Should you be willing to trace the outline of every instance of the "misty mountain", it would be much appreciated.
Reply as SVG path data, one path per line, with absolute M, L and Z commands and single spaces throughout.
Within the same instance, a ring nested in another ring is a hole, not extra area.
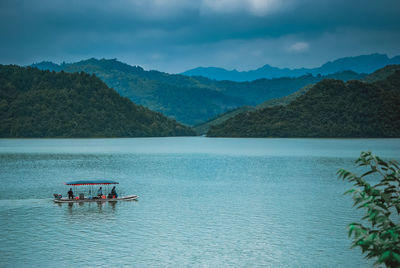
M 246 71 L 228 70 L 222 68 L 212 67 L 200 67 L 183 72 L 182 74 L 192 76 L 203 76 L 211 79 L 220 80 L 243 81 L 250 81 L 263 78 L 295 77 L 297 77 L 308 74 L 316 75 L 320 74 L 325 75 L 343 71 L 350 70 L 359 73 L 371 73 L 378 69 L 391 64 L 400 64 L 400 56 L 398 56 L 391 58 L 384 54 L 376 54 L 364 55 L 352 57 L 347 57 L 328 62 L 317 68 L 302 68 L 294 69 L 273 67 L 267 64 L 262 67 L 255 70 Z
M 318 75 L 314 76 L 310 74 L 294 78 L 261 79 L 249 82 L 217 81 L 202 77 L 191 77 L 183 75 L 174 75 L 152 70 L 147 71 L 138 66 L 131 66 L 116 60 L 96 59 L 91 59 L 73 63 L 59 65 L 49 62 L 42 62 L 31 66 L 44 70 L 72 72 L 83 72 L 94 74 L 106 83 L 109 87 L 113 88 L 122 96 L 127 97 L 137 104 L 145 106 L 152 110 L 160 112 L 184 124 L 193 125 L 204 122 L 218 115 L 245 105 L 257 105 L 269 99 L 286 96 L 309 84 L 315 83 L 326 78 L 341 79 L 345 81 L 353 79 L 362 79 L 366 75 L 347 71 L 324 76 Z

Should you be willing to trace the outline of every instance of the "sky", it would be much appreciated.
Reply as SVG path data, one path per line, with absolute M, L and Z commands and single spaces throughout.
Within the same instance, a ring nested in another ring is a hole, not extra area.
M 267 64 L 278 67 L 317 67 L 328 61 L 342 57 L 376 53 L 382 53 L 392 57 L 400 54 L 400 0 L 196 0 L 0 0 L 0 63 L 24 65 L 42 61 L 65 62 L 74 62 L 90 58 L 114 58 L 131 65 L 139 65 L 144 68 L 176 73 L 200 66 L 206 67 L 210 66 L 241 70 L 255 69 Z

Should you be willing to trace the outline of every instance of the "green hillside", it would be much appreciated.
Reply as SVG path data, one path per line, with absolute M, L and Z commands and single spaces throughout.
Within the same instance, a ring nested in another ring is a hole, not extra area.
M 254 106 L 272 98 L 279 98 L 288 95 L 309 84 L 314 83 L 332 76 L 306 75 L 296 78 L 261 79 L 250 82 L 215 81 L 202 77 L 190 77 L 182 75 L 174 75 L 156 71 L 145 71 L 141 67 L 128 65 L 115 60 L 104 60 L 91 59 L 80 62 L 60 65 L 49 62 L 44 62 L 32 65 L 39 68 L 59 71 L 63 70 L 67 72 L 79 72 L 83 71 L 97 76 L 105 82 L 109 87 L 113 88 L 121 95 L 127 97 L 136 103 L 162 113 L 183 123 L 190 125 L 200 124 L 218 115 L 245 105 Z M 365 75 L 347 71 L 332 75 L 340 79 L 363 79 Z
M 287 96 L 279 98 L 273 98 L 266 101 L 256 106 L 243 106 L 228 112 L 221 114 L 216 117 L 198 125 L 193 126 L 193 130 L 199 135 L 206 135 L 211 126 L 217 125 L 222 123 L 227 120 L 234 117 L 239 114 L 266 108 L 270 107 L 279 106 L 285 106 L 289 104 L 300 96 L 304 94 L 311 88 L 312 88 L 313 84 L 310 84 Z
M 400 65 L 387 65 L 387 66 L 376 71 L 372 73 L 365 77 L 362 81 L 364 82 L 371 83 L 382 80 L 386 79 L 389 76 L 393 74 L 396 70 L 400 70 Z
M 278 105 L 286 106 L 300 96 L 307 92 L 313 85 L 307 85 L 299 90 L 287 96 L 279 98 L 274 98 L 260 104 L 256 106 L 243 106 L 233 110 L 227 112 L 199 125 L 193 126 L 193 129 L 197 134 L 202 135 L 206 134 L 211 126 L 217 125 L 222 123 L 227 120 L 241 113 L 245 113 L 259 109 L 263 109 L 269 107 L 280 106 Z
M 146 71 L 138 66 L 131 66 L 115 60 L 104 60 L 91 59 L 70 64 L 56 65 L 44 62 L 32 65 L 41 69 L 48 69 L 58 71 L 62 70 L 66 72 L 84 72 L 96 75 L 110 87 L 115 89 L 122 96 L 127 97 L 135 103 L 139 104 L 161 113 L 177 120 L 182 123 L 191 125 L 202 122 L 216 115 L 245 104 L 243 100 L 233 97 L 228 96 L 215 89 L 212 84 L 208 85 L 203 84 L 196 79 L 181 75 L 171 75 L 166 73 L 155 71 Z
M 400 71 L 397 71 L 385 79 L 371 84 L 353 80 L 346 83 L 338 80 L 328 79 L 319 82 L 296 100 L 285 106 L 277 106 L 240 114 L 218 125 L 211 127 L 207 135 L 211 137 L 339 137 L 400 137 Z
M 285 106 L 289 104 L 296 99 L 307 92 L 310 88 L 314 87 L 312 83 L 287 96 L 279 98 L 270 99 L 260 104 L 255 107 L 248 106 L 244 106 L 223 114 L 215 118 L 197 126 L 194 126 L 193 129 L 199 134 L 206 134 L 211 126 L 220 124 L 225 121 L 239 114 L 239 113 L 253 111 L 257 109 L 262 109 L 270 107 L 279 106 Z M 400 65 L 389 65 L 365 77 L 360 81 L 367 82 L 374 82 L 385 79 L 396 71 L 400 69 Z M 354 72 L 349 71 L 338 74 L 333 74 L 328 77 L 334 78 L 345 81 L 351 79 L 351 77 L 354 77 Z
M 229 111 L 220 115 L 215 118 L 208 120 L 208 121 L 192 127 L 195 132 L 199 135 L 203 135 L 207 134 L 208 131 L 211 126 L 220 124 L 229 119 L 241 113 L 242 113 L 255 110 L 256 108 L 252 106 L 242 106 L 242 107 Z
M 278 106 L 280 105 L 285 106 L 289 104 L 296 99 L 306 93 L 309 89 L 313 87 L 313 84 L 310 84 L 291 94 L 287 96 L 281 98 L 271 99 L 267 101 L 262 103 L 255 108 L 260 109 L 262 109 L 270 107 Z
M 122 97 L 115 91 L 106 86 L 102 81 L 95 76 L 84 73 L 73 73 L 41 71 L 36 68 L 0 65 L 0 137 L 134 137 L 157 136 L 171 136 L 194 135 L 193 131 L 187 127 L 167 118 L 161 114 L 134 104 L 127 98 Z

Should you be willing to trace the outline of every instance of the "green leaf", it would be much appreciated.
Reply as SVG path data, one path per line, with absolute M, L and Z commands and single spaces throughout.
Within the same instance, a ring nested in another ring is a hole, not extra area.
M 378 261 L 381 262 L 383 262 L 390 257 L 391 253 L 391 251 L 385 251 L 380 257 Z
M 349 229 L 348 236 L 350 237 L 352 234 L 354 230 L 355 226 L 352 224 L 349 225 Z
M 400 267 L 400 225 L 398 222 L 398 216 L 400 213 L 400 170 L 396 163 L 386 162 L 369 152 L 362 152 L 356 162 L 357 166 L 366 167 L 367 171 L 360 176 L 340 168 L 337 173 L 339 177 L 352 183 L 355 186 L 344 193 L 352 195 L 353 205 L 358 209 L 363 209 L 367 211 L 362 218 L 362 221 L 368 222 L 368 226 L 353 222 L 348 227 L 348 235 L 353 239 L 352 247 L 361 247 L 362 252 L 365 253 L 367 258 L 371 258 L 378 257 L 377 263 L 384 263 L 389 266 L 393 266 Z M 367 179 L 373 174 L 374 185 L 372 186 Z M 392 217 L 395 208 L 398 214 Z M 374 182 L 379 176 L 381 181 Z
M 357 190 L 353 188 L 349 190 L 344 193 L 344 195 L 352 193 L 356 191 Z
M 365 177 L 366 176 L 374 173 L 377 172 L 376 168 L 367 172 L 362 175 L 361 176 L 361 177 Z
M 370 234 L 365 240 L 365 242 L 369 242 L 375 239 L 376 235 L 377 234 Z
M 400 255 L 394 252 L 392 252 L 392 254 L 395 260 L 399 263 L 400 263 Z

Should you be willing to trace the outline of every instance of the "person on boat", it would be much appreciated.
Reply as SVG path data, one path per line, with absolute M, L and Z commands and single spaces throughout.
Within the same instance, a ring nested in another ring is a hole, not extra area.
M 102 188 L 101 186 L 98 190 L 97 195 L 99 197 L 101 197 L 103 195 L 102 192 Z
M 74 197 L 73 192 L 71 187 L 70 190 L 68 192 L 68 199 L 73 199 Z
M 114 186 L 111 191 L 111 194 L 114 199 L 114 197 L 117 198 L 118 196 L 116 192 L 115 186 Z

